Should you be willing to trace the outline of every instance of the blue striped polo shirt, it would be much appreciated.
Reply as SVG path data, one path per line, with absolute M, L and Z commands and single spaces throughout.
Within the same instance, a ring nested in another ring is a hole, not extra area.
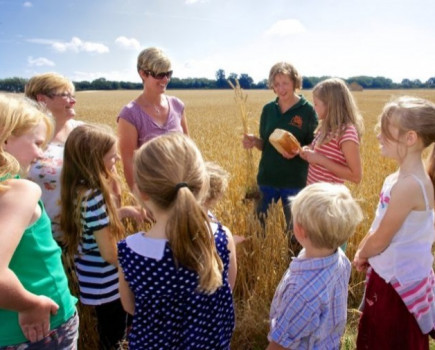
M 75 262 L 80 291 L 80 299 L 83 304 L 88 305 L 98 305 L 105 304 L 120 298 L 119 293 L 119 289 L 117 268 L 113 265 L 105 261 L 101 255 L 93 232 L 101 230 L 109 225 L 109 218 L 105 202 L 102 194 L 100 190 L 95 190 L 89 189 L 85 194 L 81 203 L 81 213 L 82 235 L 78 249 L 78 253 L 75 258 Z

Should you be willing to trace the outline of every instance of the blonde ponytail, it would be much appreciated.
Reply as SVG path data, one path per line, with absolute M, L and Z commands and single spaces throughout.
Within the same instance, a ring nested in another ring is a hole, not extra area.
M 199 290 L 206 293 L 212 293 L 222 285 L 222 278 L 223 264 L 217 252 L 213 234 L 209 223 L 208 216 L 200 204 L 207 192 L 209 180 L 201 154 L 192 140 L 180 133 L 174 133 L 161 136 L 150 141 L 141 147 L 135 155 L 135 181 L 139 191 L 145 193 L 158 206 L 162 209 L 170 211 L 170 216 L 166 226 L 166 232 L 176 263 L 197 272 L 199 277 Z

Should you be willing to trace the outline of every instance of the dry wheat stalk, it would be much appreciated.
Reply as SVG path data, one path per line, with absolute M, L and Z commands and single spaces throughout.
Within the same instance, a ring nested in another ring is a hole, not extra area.
M 234 97 L 236 104 L 239 108 L 242 125 L 244 134 L 249 134 L 249 127 L 248 123 L 249 119 L 249 113 L 247 109 L 247 95 L 240 86 L 238 79 L 237 78 L 235 86 L 229 79 L 228 81 L 229 85 L 233 88 L 234 92 Z M 255 176 L 255 170 L 252 149 L 246 149 L 246 194 L 256 192 L 257 188 Z

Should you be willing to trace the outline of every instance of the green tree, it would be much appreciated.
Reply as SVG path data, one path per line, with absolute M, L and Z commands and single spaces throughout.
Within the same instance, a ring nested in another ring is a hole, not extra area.
M 215 77 L 216 75 L 216 87 L 220 89 L 225 88 L 229 87 L 228 86 L 226 79 L 225 72 L 223 69 L 218 69 L 216 72 Z
M 24 89 L 27 82 L 27 79 L 20 78 L 18 77 L 11 77 L 13 78 L 8 78 L 1 80 L 0 81 L 0 91 L 17 92 L 24 92 Z
M 245 89 L 249 89 L 252 88 L 253 84 L 254 83 L 252 78 L 247 74 L 246 73 L 242 73 L 239 78 L 239 83 L 241 88 Z
M 235 73 L 230 73 L 228 77 L 228 80 L 232 82 L 235 86 L 236 83 L 237 78 L 238 80 L 238 75 Z

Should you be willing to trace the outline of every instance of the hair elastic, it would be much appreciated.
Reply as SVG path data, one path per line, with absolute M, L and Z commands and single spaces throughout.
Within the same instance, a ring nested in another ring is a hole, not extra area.
M 179 189 L 183 187 L 188 187 L 188 184 L 184 182 L 181 182 L 175 185 L 175 190 L 178 192 Z

